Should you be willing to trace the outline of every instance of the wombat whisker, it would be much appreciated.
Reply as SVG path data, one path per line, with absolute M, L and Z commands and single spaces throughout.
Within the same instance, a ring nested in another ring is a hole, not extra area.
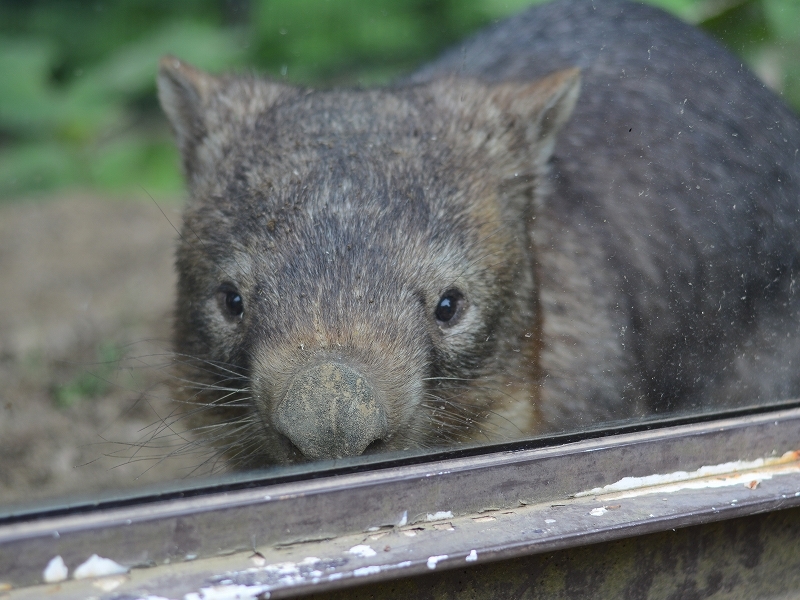
M 245 444 L 238 442 L 234 442 L 226 444 L 218 444 L 213 448 L 204 447 L 203 449 L 211 452 L 209 457 L 194 467 L 189 473 L 189 475 L 193 474 L 202 468 L 207 467 L 210 474 L 231 468 L 238 464 L 242 465 L 247 463 L 247 459 L 254 454 L 251 449 L 257 442 L 254 440 Z M 218 468 L 219 463 L 225 460 L 221 469 Z M 235 449 L 238 450 L 233 454 L 230 452 Z
M 247 388 L 241 388 L 218 385 L 211 384 L 207 384 L 200 382 L 186 382 L 182 389 L 195 390 L 198 392 L 195 396 L 200 395 L 201 392 L 206 391 L 226 392 L 233 393 L 238 393 L 247 391 Z
M 137 449 L 123 464 L 148 461 L 155 461 L 143 474 L 156 465 L 174 456 L 188 455 L 206 452 L 211 452 L 211 456 L 191 469 L 187 476 L 191 475 L 211 463 L 210 474 L 217 471 L 217 464 L 231 448 L 240 447 L 241 443 L 233 442 L 220 446 L 219 442 L 228 439 L 246 439 L 253 436 L 243 435 L 247 433 L 247 429 L 258 425 L 251 419 L 242 419 L 236 422 L 228 421 L 224 423 L 188 429 L 184 433 L 202 433 L 201 439 L 189 440 L 181 434 L 173 432 L 164 435 L 152 436 L 141 442 L 128 445 Z M 139 449 L 146 448 L 152 449 L 156 441 L 155 447 L 164 449 L 170 447 L 163 442 L 172 438 L 178 438 L 181 442 L 175 449 L 163 455 L 156 457 L 141 457 L 137 456 Z M 217 429 L 225 430 L 221 434 L 212 432 Z M 120 451 L 111 455 L 118 457 Z M 167 429 L 161 428 L 162 433 Z
M 491 394 L 498 394 L 510 400 L 514 400 L 514 396 L 501 388 L 486 386 L 479 386 L 474 384 L 469 385 L 445 387 L 441 386 L 435 391 L 440 391 L 463 390 L 468 392 L 472 390 L 480 390 L 488 392 Z M 461 398 L 461 396 L 453 396 L 453 398 L 457 399 Z
M 206 248 L 204 240 L 189 226 L 188 222 L 184 221 L 184 226 L 189 229 L 201 245 L 201 250 L 214 266 L 224 273 L 230 278 L 233 279 L 232 275 L 226 272 L 220 265 L 211 252 Z M 148 195 L 164 217 L 177 234 L 182 241 L 191 244 L 183 235 L 181 231 L 175 226 L 152 196 L 142 187 L 143 191 Z M 237 266 L 241 267 L 237 261 Z M 235 257 L 234 260 L 236 262 Z
M 215 375 L 228 374 L 232 380 L 243 379 L 247 379 L 246 371 L 243 368 L 241 373 L 231 370 L 227 364 L 208 360 L 175 360 L 174 364 L 191 367 L 199 372 L 207 373 Z M 198 366 L 198 362 L 202 365 L 207 365 L 205 366 Z
M 198 356 L 191 355 L 175 351 L 171 351 L 163 355 L 175 359 L 176 357 L 182 360 L 177 363 L 196 367 L 197 364 L 205 364 L 227 372 L 234 376 L 239 377 L 247 376 L 245 367 L 224 361 L 216 360 Z
M 446 412 L 448 416 L 461 421 L 473 427 L 478 422 L 482 422 L 483 426 L 491 426 L 484 420 L 487 415 L 493 415 L 501 419 L 510 425 L 510 428 L 502 427 L 496 423 L 491 425 L 501 431 L 507 431 L 512 430 L 519 433 L 523 433 L 519 426 L 509 419 L 491 408 L 471 405 L 459 400 L 458 396 L 444 398 L 430 393 L 425 395 L 431 400 L 423 400 L 420 404 L 424 406 L 435 413 L 444 413 L 445 411 L 439 407 L 444 405 L 456 410 L 458 412 Z M 435 401 L 436 405 L 430 403 Z
M 211 423 L 193 426 L 193 427 L 186 430 L 191 432 L 204 431 L 212 431 L 216 430 L 223 431 L 237 431 L 258 425 L 256 421 L 249 416 L 237 419 L 225 421 L 220 423 Z
M 185 406 L 193 407 L 191 411 L 182 411 L 186 417 L 196 415 L 206 411 L 217 411 L 227 409 L 238 409 L 250 408 L 252 405 L 249 398 L 242 398 L 235 397 L 227 400 L 221 399 L 215 399 L 209 402 L 199 401 L 194 401 L 182 399 L 176 399 L 175 401 Z
M 197 368 L 193 361 L 176 361 L 174 360 L 170 363 L 159 365 L 153 365 L 143 360 L 152 356 L 175 356 L 167 354 L 160 355 L 153 354 L 133 357 L 126 357 L 126 360 L 139 362 L 143 365 L 138 368 L 155 369 L 165 373 L 169 379 L 191 385 L 197 383 L 179 376 L 170 370 L 173 364 L 179 364 L 190 365 L 199 371 L 214 375 L 221 375 L 224 373 L 231 376 L 224 377 L 211 384 L 205 383 L 201 384 L 209 387 L 213 385 L 218 385 L 230 382 L 241 381 L 248 381 L 246 376 L 235 372 L 227 368 L 221 367 L 220 364 L 214 364 L 215 370 L 204 368 Z M 224 391 L 225 387 L 219 387 L 220 390 Z M 131 367 L 120 367 L 126 369 Z M 223 371 L 223 373 L 218 373 L 218 371 Z
M 252 393 L 249 387 L 240 387 L 217 386 L 200 382 L 187 382 L 180 388 L 185 391 L 193 391 L 192 395 L 186 398 L 182 398 L 178 401 L 187 402 L 198 402 L 203 404 L 212 406 L 219 400 L 225 400 L 233 396 L 242 399 L 252 399 Z M 208 399 L 205 397 L 208 392 L 222 393 L 224 395 Z

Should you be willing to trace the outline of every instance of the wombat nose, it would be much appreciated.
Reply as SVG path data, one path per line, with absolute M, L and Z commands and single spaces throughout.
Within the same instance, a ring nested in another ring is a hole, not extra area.
M 382 438 L 387 432 L 386 412 L 376 397 L 372 388 L 363 376 L 355 370 L 343 364 L 332 362 L 325 362 L 298 373 L 292 380 L 288 390 L 276 410 L 275 419 L 276 428 L 289 439 L 306 457 L 311 459 L 336 458 L 361 454 L 373 442 Z

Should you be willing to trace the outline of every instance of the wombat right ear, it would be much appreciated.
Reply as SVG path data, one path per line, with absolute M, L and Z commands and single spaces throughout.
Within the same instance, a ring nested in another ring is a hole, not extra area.
M 195 149 L 207 134 L 207 125 L 204 115 L 210 96 L 218 85 L 218 79 L 172 56 L 165 56 L 160 60 L 157 80 L 158 94 L 161 105 L 173 128 L 182 157 L 187 176 L 193 172 L 195 165 Z

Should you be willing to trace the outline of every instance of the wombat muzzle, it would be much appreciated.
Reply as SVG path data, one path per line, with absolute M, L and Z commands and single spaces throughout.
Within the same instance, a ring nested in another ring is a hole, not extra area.
M 386 413 L 384 407 L 363 375 L 346 365 L 335 362 L 323 362 L 307 369 L 294 376 L 284 397 L 278 405 L 274 415 L 274 422 L 277 430 L 287 437 L 308 459 L 338 458 L 362 454 L 370 444 L 384 437 L 388 432 Z

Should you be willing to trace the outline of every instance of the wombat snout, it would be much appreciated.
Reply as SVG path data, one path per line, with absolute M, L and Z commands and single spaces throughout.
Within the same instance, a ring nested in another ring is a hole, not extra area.
M 298 372 L 291 380 L 288 389 L 275 410 L 274 419 L 276 429 L 288 438 L 305 457 L 311 459 L 337 458 L 362 454 L 369 445 L 383 438 L 388 432 L 386 412 L 372 387 L 360 372 L 342 363 L 327 361 Z

